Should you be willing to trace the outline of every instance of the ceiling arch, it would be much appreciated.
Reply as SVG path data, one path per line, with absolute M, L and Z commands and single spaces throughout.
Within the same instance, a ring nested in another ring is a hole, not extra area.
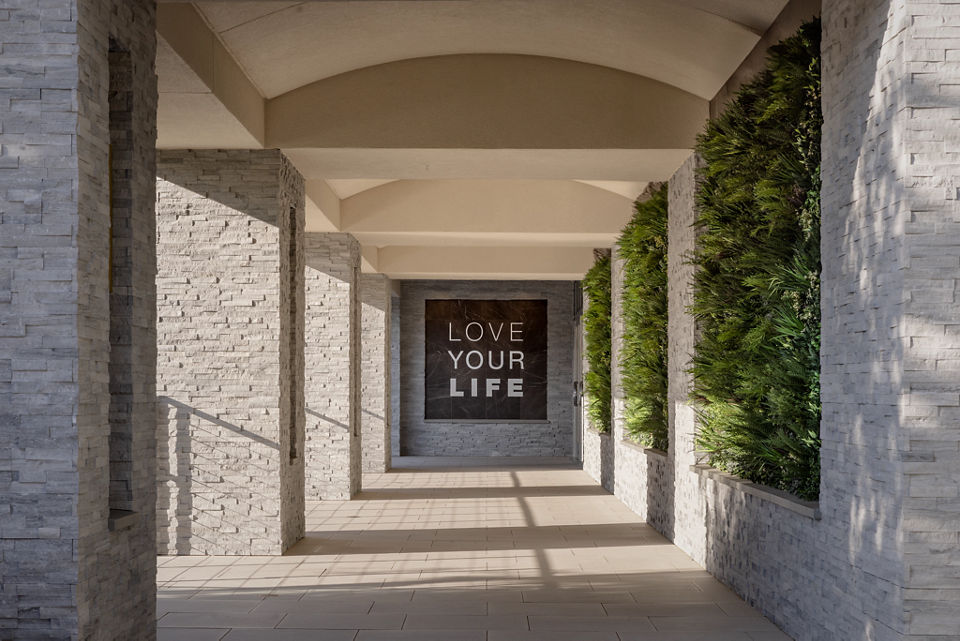
M 350 231 L 363 242 L 363 268 L 395 277 L 579 278 L 592 262 L 592 247 L 609 246 L 632 211 L 631 202 L 646 182 L 666 180 L 688 155 L 708 113 L 708 101 L 718 93 L 785 5 L 785 0 L 357 0 L 175 2 L 158 0 L 158 148 L 281 148 L 306 179 L 307 228 L 313 231 Z
M 267 101 L 266 116 L 266 146 L 289 148 L 554 149 L 689 149 L 709 110 L 705 100 L 667 84 L 614 69 L 562 59 L 512 55 L 466 54 L 404 60 L 365 68 L 318 81 Z
M 784 0 L 516 0 L 438 0 L 430 2 L 347 1 L 335 0 L 319 2 L 200 2 L 195 4 L 259 90 L 268 99 L 338 74 L 404 59 L 472 53 L 518 54 L 568 59 L 617 69 L 667 83 L 709 101 L 759 39 L 758 35 L 785 5 Z

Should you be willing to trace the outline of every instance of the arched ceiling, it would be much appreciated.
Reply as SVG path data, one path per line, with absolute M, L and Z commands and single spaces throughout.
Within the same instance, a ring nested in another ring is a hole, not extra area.
M 425 2 L 385 1 L 261 2 L 201 2 L 196 5 L 265 97 L 272 98 L 325 78 L 366 67 L 413 58 L 470 53 L 520 54 L 573 60 L 621 70 L 669 84 L 708 100 L 712 98 L 784 5 L 779 0 L 436 0 Z
M 189 3 L 158 0 L 158 148 L 281 148 L 306 178 L 307 230 L 353 232 L 363 244 L 364 268 L 399 278 L 578 278 L 590 264 L 592 246 L 609 246 L 632 213 L 632 201 L 650 181 L 666 180 L 688 155 L 707 116 L 709 101 L 730 77 L 786 4 L 786 0 L 309 0 L 305 2 L 229 0 Z

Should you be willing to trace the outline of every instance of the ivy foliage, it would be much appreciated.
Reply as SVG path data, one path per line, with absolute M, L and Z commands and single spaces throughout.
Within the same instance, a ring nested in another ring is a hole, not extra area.
M 585 349 L 588 366 L 588 370 L 585 375 L 585 398 L 588 416 L 593 427 L 601 432 L 609 432 L 611 424 L 611 263 L 609 255 L 597 259 L 582 281 L 583 290 L 587 298 L 587 305 L 583 315 L 585 339 Z
M 770 49 L 766 70 L 740 91 L 725 113 L 708 124 L 696 147 L 706 162 L 697 196 L 699 237 L 694 262 L 697 266 L 693 310 L 701 330 L 693 363 L 694 393 L 701 417 L 698 447 L 709 454 L 711 464 L 744 478 L 793 493 L 801 498 L 816 499 L 819 490 L 820 356 L 820 138 L 822 123 L 820 104 L 820 21 L 805 24 L 797 34 Z
M 622 384 L 625 397 L 625 422 L 627 435 L 646 446 L 667 450 L 668 444 L 667 390 L 667 185 L 663 184 L 645 201 L 634 204 L 635 213 L 619 238 L 619 254 L 624 262 L 623 308 L 624 336 L 621 357 Z

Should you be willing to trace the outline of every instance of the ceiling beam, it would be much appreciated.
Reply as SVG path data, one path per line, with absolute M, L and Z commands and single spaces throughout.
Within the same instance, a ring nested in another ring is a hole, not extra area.
M 592 248 L 566 247 L 395 247 L 380 248 L 378 252 L 379 272 L 395 279 L 481 279 L 506 280 L 580 280 L 593 263 L 594 257 Z
M 161 3 L 157 8 L 157 31 L 160 37 L 158 61 L 159 90 L 160 94 L 158 147 L 222 148 L 249 147 L 263 148 L 265 140 L 265 101 L 258 90 L 193 5 L 189 3 Z M 238 124 L 244 131 L 236 131 Z
M 356 236 L 362 244 L 381 246 L 390 245 L 524 245 L 563 245 L 585 247 L 609 246 L 633 214 L 632 200 L 603 189 L 573 181 L 515 180 L 436 180 L 432 181 L 395 181 L 355 195 L 341 202 L 340 229 Z

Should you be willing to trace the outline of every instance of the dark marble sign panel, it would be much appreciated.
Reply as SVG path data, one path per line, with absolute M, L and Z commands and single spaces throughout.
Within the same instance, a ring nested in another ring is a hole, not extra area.
M 425 300 L 425 420 L 547 420 L 547 300 L 476 300 Z

